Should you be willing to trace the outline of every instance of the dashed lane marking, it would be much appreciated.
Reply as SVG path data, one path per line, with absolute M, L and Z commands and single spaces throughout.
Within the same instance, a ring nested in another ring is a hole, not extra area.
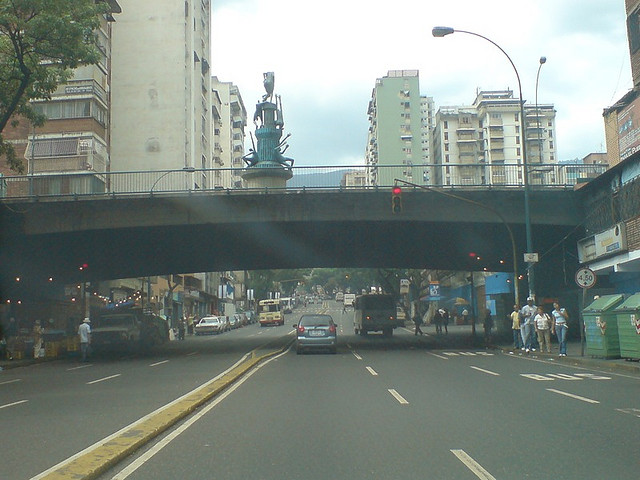
M 372 367 L 368 366 L 366 368 L 372 376 L 378 376 L 378 374 Z
M 98 383 L 112 379 L 121 376 L 121 374 L 116 374 L 114 375 L 108 376 L 103 378 L 88 382 L 87 381 L 87 385 L 97 384 Z
M 0 382 L 0 385 L 4 385 L 13 383 L 22 381 L 22 379 L 14 379 L 12 380 L 7 381 L 3 382 Z
M 362 360 L 362 358 L 358 353 L 354 352 L 352 352 L 352 353 L 356 359 L 361 360 Z
M 388 391 L 400 404 L 404 405 L 408 405 L 409 403 L 406 399 L 399 394 L 395 389 L 388 389 Z
M 451 449 L 450 451 L 473 473 L 480 479 L 485 480 L 496 480 L 494 476 L 493 476 L 486 470 L 477 462 L 463 450 L 459 449 Z
M 547 391 L 549 391 L 553 393 L 555 393 L 575 399 L 588 403 L 595 404 L 599 404 L 600 402 L 595 400 L 580 396 L 554 389 L 547 389 Z
M 481 367 L 471 366 L 469 367 L 480 372 L 495 376 L 500 376 L 500 374 L 495 372 L 480 368 Z
M 164 364 L 169 362 L 169 360 L 164 360 L 148 365 L 151 367 L 153 367 Z
M 28 400 L 23 400 L 19 401 L 3 405 L 0 405 L 0 409 L 8 408 L 9 407 L 14 406 L 28 402 Z

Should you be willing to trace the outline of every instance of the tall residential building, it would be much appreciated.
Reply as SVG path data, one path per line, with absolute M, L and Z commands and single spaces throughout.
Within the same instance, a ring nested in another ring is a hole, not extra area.
M 244 154 L 245 128 L 247 124 L 247 113 L 238 87 L 231 82 L 222 82 L 214 75 L 211 80 L 214 102 L 212 109 L 213 113 L 212 119 L 214 123 L 213 127 L 214 133 L 213 155 L 215 172 L 214 187 L 227 188 L 242 188 L 244 180 L 240 176 L 245 165 L 242 158 Z
M 206 169 L 212 166 L 210 136 L 211 130 L 210 23 L 210 0 L 187 0 L 181 3 L 170 0 L 119 0 L 122 7 L 122 13 L 114 30 L 113 51 L 113 74 L 112 79 L 114 94 L 112 106 L 112 155 L 111 170 L 116 171 L 133 171 L 177 169 Z M 209 188 L 214 184 L 203 171 L 196 175 L 185 172 L 180 178 L 171 176 L 184 188 Z M 158 177 L 150 174 L 143 183 L 134 188 L 149 190 Z M 116 182 L 114 190 L 120 189 Z
M 435 127 L 432 134 L 433 146 L 433 163 L 437 165 L 434 174 L 433 183 L 445 185 L 518 184 L 523 182 L 521 169 L 508 167 L 523 164 L 523 143 L 527 141 L 527 161 L 530 167 L 536 164 L 550 165 L 557 162 L 555 138 L 555 110 L 553 105 L 524 105 L 525 119 L 522 123 L 519 101 L 510 90 L 499 91 L 479 91 L 472 106 L 459 106 L 441 107 L 436 115 Z M 555 169 L 538 167 L 530 169 L 530 182 L 535 183 L 553 183 L 559 180 L 555 178 Z
M 23 191 L 15 194 L 54 194 L 99 192 L 105 190 L 105 179 L 102 175 L 87 176 L 86 171 L 100 173 L 109 170 L 111 81 L 111 58 L 113 14 L 120 13 L 120 6 L 116 0 L 107 0 L 112 10 L 102 18 L 100 28 L 95 32 L 102 55 L 97 64 L 81 66 L 73 70 L 71 78 L 56 89 L 48 100 L 32 100 L 32 106 L 47 117 L 45 124 L 39 127 L 32 127 L 27 120 L 22 119 L 17 127 L 8 127 L 4 133 L 5 138 L 13 144 L 17 156 L 23 156 L 27 171 L 34 178 L 22 186 L 14 183 L 11 187 L 20 187 Z M 55 181 L 39 182 L 38 174 L 66 173 Z M 71 175 L 75 172 L 82 172 L 86 175 Z
M 429 97 L 421 97 L 419 85 L 419 70 L 390 70 L 385 77 L 377 79 L 368 108 L 369 126 L 367 144 L 365 156 L 368 174 L 368 183 L 372 185 L 390 185 L 394 178 L 401 178 L 413 183 L 423 183 L 423 170 L 420 166 L 428 161 L 429 147 L 423 147 L 424 144 L 429 145 L 429 118 L 433 119 L 433 100 Z M 384 167 L 397 166 L 397 168 L 377 168 Z

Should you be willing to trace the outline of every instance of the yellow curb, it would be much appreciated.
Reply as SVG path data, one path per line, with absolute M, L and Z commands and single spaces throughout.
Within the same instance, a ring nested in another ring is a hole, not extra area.
M 44 476 L 42 480 L 88 480 L 96 478 L 117 463 L 191 413 L 200 406 L 217 395 L 261 361 L 284 351 L 290 346 L 288 342 L 283 348 L 256 357 L 255 350 L 251 353 L 250 358 L 234 368 L 215 381 L 198 389 L 191 394 L 140 423 L 122 432 L 114 438 Z

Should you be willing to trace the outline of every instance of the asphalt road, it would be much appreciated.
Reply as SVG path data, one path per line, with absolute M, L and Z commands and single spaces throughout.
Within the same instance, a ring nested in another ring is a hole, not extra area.
M 330 312 L 340 325 L 338 354 L 296 355 L 293 349 L 266 361 L 214 400 L 105 474 L 99 479 L 317 479 L 338 478 L 361 479 L 493 479 L 637 479 L 640 463 L 634 449 L 640 440 L 639 375 L 604 373 L 529 357 L 512 356 L 495 351 L 460 348 L 432 336 L 416 337 L 408 330 L 398 329 L 390 340 L 374 334 L 364 338 L 353 335 L 350 315 L 343 315 L 334 302 L 329 302 Z M 250 350 L 288 336 L 292 316 L 285 327 L 263 329 L 254 325 L 218 336 L 192 338 L 171 345 L 171 350 L 141 358 L 99 359 L 88 366 L 59 361 L 4 373 L 0 380 L 0 420 L 4 440 L 2 478 L 28 479 L 223 372 Z M 319 311 L 322 306 L 310 305 L 306 310 Z

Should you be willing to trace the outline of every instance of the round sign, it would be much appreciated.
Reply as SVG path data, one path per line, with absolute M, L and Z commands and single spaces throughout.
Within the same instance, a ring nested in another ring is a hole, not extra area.
M 596 282 L 596 275 L 591 269 L 587 268 L 581 268 L 576 272 L 575 279 L 579 287 L 587 289 L 593 287 Z

